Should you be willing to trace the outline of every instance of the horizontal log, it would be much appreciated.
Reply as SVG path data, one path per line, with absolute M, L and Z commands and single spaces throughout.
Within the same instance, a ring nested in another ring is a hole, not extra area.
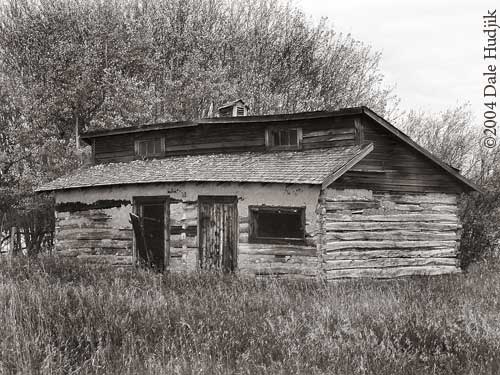
M 380 258 L 360 260 L 327 260 L 323 266 L 326 271 L 343 269 L 364 268 L 378 268 L 393 267 L 416 266 L 457 266 L 457 259 L 453 258 L 443 258 L 432 258 Z
M 101 230 L 102 229 L 92 230 L 84 230 L 86 229 L 76 230 L 72 229 L 70 230 L 66 230 L 62 229 L 57 231 L 57 238 L 59 241 L 76 240 L 105 240 L 132 240 L 133 235 L 132 230 L 128 231 L 123 231 L 115 229 Z
M 454 223 L 458 222 L 457 216 L 452 214 L 388 214 L 384 215 L 376 214 L 372 215 L 368 214 L 358 215 L 334 214 L 328 213 L 330 214 L 325 215 L 327 222 L 340 221 L 370 221 L 393 222 L 409 222 L 407 221 L 416 222 L 445 222 Z
M 426 204 L 425 203 L 420 205 L 424 210 L 433 212 L 450 213 L 457 213 L 458 209 L 457 205 L 446 205 Z
M 60 244 L 56 244 L 56 251 L 58 256 L 67 257 L 77 257 L 80 255 L 98 255 L 98 252 L 93 248 L 81 248 L 77 249 L 71 248 L 66 248 L 63 246 L 58 245 Z
M 388 241 L 331 241 L 326 243 L 325 247 L 327 251 L 331 251 L 354 248 L 361 249 L 389 249 L 393 248 L 408 249 L 414 248 L 418 249 L 429 248 L 454 248 L 456 241 Z
M 110 219 L 113 217 L 110 214 L 105 212 L 107 210 L 103 209 L 90 209 L 92 210 L 80 211 L 71 213 L 71 215 L 68 219 L 78 219 L 99 220 Z
M 172 257 L 179 257 L 187 254 L 193 250 L 189 248 L 176 247 L 171 244 L 171 246 L 169 250 L 171 258 Z
M 183 238 L 177 239 L 170 239 L 170 246 L 180 248 L 184 246 L 191 248 L 198 247 L 198 242 L 196 237 L 190 237 L 186 236 L 183 240 Z
M 108 264 L 115 265 L 129 265 L 133 264 L 133 256 L 104 255 L 80 255 L 77 259 L 90 263 Z
M 413 212 L 424 211 L 424 208 L 418 204 L 397 204 L 393 202 L 387 201 L 381 201 L 380 204 L 381 209 L 388 210 L 404 211 Z
M 335 251 L 327 252 L 323 257 L 324 260 L 360 260 L 365 259 L 388 258 L 431 258 L 435 257 L 444 258 L 452 258 L 456 257 L 457 253 L 453 247 L 448 249 L 426 250 L 370 250 L 366 251 L 362 250 L 353 250 Z
M 417 241 L 434 240 L 440 241 L 447 240 L 455 240 L 460 238 L 454 231 L 443 232 L 417 231 L 393 230 L 390 231 L 374 231 L 332 232 L 327 232 L 324 238 L 328 241 L 343 240 L 419 240 Z
M 332 202 L 328 202 L 328 201 L 324 204 L 324 208 L 328 211 L 353 210 L 368 209 L 375 209 L 380 207 L 379 203 L 375 201 L 371 201 L 365 200 L 367 201 L 350 201 Z
M 456 194 L 441 194 L 437 193 L 417 194 L 385 194 L 380 194 L 374 193 L 374 198 L 380 200 L 386 200 L 400 204 L 418 204 L 425 203 L 434 204 L 438 204 L 457 205 L 457 198 Z
M 248 239 L 249 235 L 248 233 L 244 233 L 240 232 L 239 235 L 239 243 L 248 243 Z
M 245 222 L 240 222 L 239 225 L 239 232 L 242 233 L 248 233 L 249 231 L 249 224 Z
M 391 278 L 407 276 L 414 276 L 419 275 L 424 276 L 450 274 L 455 274 L 461 272 L 459 268 L 452 266 L 414 266 L 410 267 L 377 268 L 333 270 L 326 272 L 327 281 L 342 278 Z
M 373 201 L 373 194 L 371 190 L 363 189 L 334 189 L 328 188 L 323 191 L 322 197 L 327 201 Z
M 255 264 L 237 265 L 241 272 L 250 272 L 259 275 L 277 275 L 300 274 L 306 276 L 315 276 L 317 273 L 317 269 L 313 266 L 309 266 L 288 264 L 284 265 L 280 263 L 273 263 L 264 265 Z
M 196 226 L 178 225 L 172 226 L 174 225 L 170 225 L 170 235 L 173 236 L 184 234 L 191 237 L 196 237 L 198 232 L 198 227 Z
M 462 226 L 455 223 L 423 222 L 347 222 L 329 222 L 325 223 L 325 229 L 332 231 L 360 231 L 393 230 L 399 230 L 424 231 L 428 230 L 435 231 L 446 231 L 459 229 Z
M 318 259 L 315 254 L 312 256 L 299 256 L 295 255 L 291 256 L 255 254 L 238 254 L 238 264 L 241 266 L 247 264 L 269 264 L 273 263 L 288 264 L 303 264 L 310 265 L 314 266 L 318 264 Z
M 283 245 L 267 244 L 247 244 L 241 243 L 238 247 L 239 254 L 271 255 L 288 256 L 316 256 L 317 252 L 316 247 L 306 246 Z
M 175 218 L 171 216 L 169 223 L 170 223 L 170 226 L 190 227 L 196 227 L 198 224 L 198 219 L 196 218 Z
M 66 220 L 62 221 L 56 221 L 56 230 L 64 230 L 79 229 L 77 230 L 89 228 L 93 230 L 96 230 L 100 229 L 105 230 L 112 228 L 111 227 L 109 222 L 101 222 L 82 220 Z M 130 229 L 128 228 L 122 227 L 117 229 L 119 230 Z
M 114 248 L 118 249 L 127 248 L 131 247 L 132 239 L 126 240 L 119 240 L 103 239 L 101 240 L 58 240 L 57 242 L 59 247 L 70 248 Z

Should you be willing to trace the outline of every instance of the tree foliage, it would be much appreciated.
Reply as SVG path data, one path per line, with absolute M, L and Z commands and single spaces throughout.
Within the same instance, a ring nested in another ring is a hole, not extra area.
M 313 23 L 293 4 L 277 0 L 106 0 L 5 0 L 0 10 L 0 211 L 11 225 L 37 216 L 36 211 L 51 206 L 44 198 L 32 196 L 33 189 L 41 182 L 60 175 L 82 164 L 82 151 L 75 148 L 75 134 L 83 130 L 120 127 L 158 121 L 192 119 L 205 116 L 210 106 L 241 97 L 250 105 L 253 114 L 332 109 L 366 104 L 384 115 L 391 111 L 394 98 L 390 89 L 385 86 L 379 68 L 380 54 L 350 36 L 338 33 L 325 21 Z M 26 239 L 38 236 L 25 232 Z

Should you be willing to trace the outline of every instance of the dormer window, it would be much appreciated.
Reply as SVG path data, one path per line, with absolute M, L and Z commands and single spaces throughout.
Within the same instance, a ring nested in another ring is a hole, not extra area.
M 266 131 L 266 146 L 271 149 L 300 149 L 302 142 L 302 128 L 268 128 Z
M 163 156 L 165 150 L 165 146 L 164 137 L 160 137 L 152 139 L 135 140 L 135 153 L 137 157 L 144 158 Z

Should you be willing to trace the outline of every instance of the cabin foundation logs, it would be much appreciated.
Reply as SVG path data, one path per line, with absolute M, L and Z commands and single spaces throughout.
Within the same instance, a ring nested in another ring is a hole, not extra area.
M 457 254 L 461 227 L 457 215 L 457 196 L 453 194 L 439 194 L 379 193 L 368 190 L 347 189 L 343 190 L 325 189 L 320 198 L 320 204 L 324 217 L 325 234 L 322 239 L 323 257 L 322 265 L 326 279 L 366 277 L 383 278 L 414 275 L 433 275 L 459 272 Z

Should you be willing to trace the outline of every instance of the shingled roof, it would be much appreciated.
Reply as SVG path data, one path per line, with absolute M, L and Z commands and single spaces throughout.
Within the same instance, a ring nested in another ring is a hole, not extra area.
M 183 182 L 242 182 L 328 185 L 367 155 L 373 148 L 372 144 L 360 146 L 340 147 L 302 151 L 228 153 L 201 155 L 175 156 L 162 159 L 146 160 L 138 160 L 127 163 L 118 163 L 102 164 L 78 170 L 72 174 L 59 178 L 44 185 L 37 189 L 38 192 L 112 185 Z

